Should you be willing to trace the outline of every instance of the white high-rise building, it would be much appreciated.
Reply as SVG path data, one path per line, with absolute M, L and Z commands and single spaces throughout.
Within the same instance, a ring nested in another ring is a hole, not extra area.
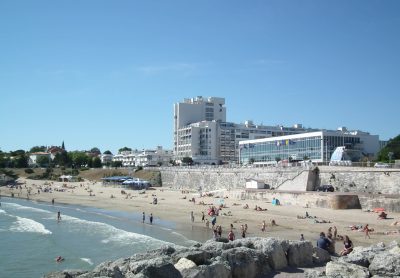
M 205 98 L 198 96 L 199 97 L 188 99 L 183 99 L 185 101 L 174 104 L 174 153 L 176 158 L 180 159 L 186 156 L 192 157 L 196 150 L 191 150 L 191 155 L 186 155 L 189 153 L 188 146 L 188 139 L 192 139 L 186 135 L 186 134 L 190 128 L 191 124 L 207 121 L 208 122 L 226 122 L 226 117 L 225 98 L 211 97 Z
M 240 153 L 239 142 L 247 140 L 255 140 L 254 142 L 264 138 L 284 136 L 321 131 L 321 129 L 304 128 L 301 124 L 296 124 L 292 127 L 255 125 L 251 120 L 240 124 L 230 122 L 226 122 L 225 98 L 209 97 L 210 98 L 196 97 L 198 98 L 186 99 L 181 103 L 174 104 L 174 159 L 178 161 L 185 157 L 191 157 L 195 163 L 205 164 L 237 163 L 244 158 Z M 370 156 L 376 154 L 378 147 L 376 141 L 378 137 L 359 131 L 355 131 L 349 132 L 344 126 L 337 131 L 329 131 L 333 134 L 339 133 L 347 134 L 351 134 L 358 138 L 363 145 L 363 151 Z M 327 152 L 324 157 L 324 161 L 330 157 Z

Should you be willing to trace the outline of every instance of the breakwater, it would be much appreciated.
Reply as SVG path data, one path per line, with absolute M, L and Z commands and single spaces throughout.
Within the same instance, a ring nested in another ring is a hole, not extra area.
M 146 253 L 134 255 L 130 257 L 102 263 L 95 267 L 92 271 L 68 270 L 50 273 L 44 278 L 59 278 L 63 277 L 80 278 L 103 277 L 166 277 L 170 278 L 195 277 L 200 278 L 213 277 L 228 278 L 245 277 L 249 278 L 262 277 L 272 277 L 277 271 L 292 270 L 302 271 L 306 277 L 400 277 L 400 247 L 398 242 L 394 241 L 387 246 L 381 243 L 367 247 L 355 247 L 352 253 L 345 257 L 331 257 L 327 251 L 316 247 L 309 241 L 293 241 L 271 238 L 248 238 L 235 240 L 230 242 L 223 238 L 216 241 L 212 240 L 186 248 L 166 246 Z M 313 269 L 314 266 L 325 266 L 324 268 Z M 304 270 L 299 268 L 309 268 Z

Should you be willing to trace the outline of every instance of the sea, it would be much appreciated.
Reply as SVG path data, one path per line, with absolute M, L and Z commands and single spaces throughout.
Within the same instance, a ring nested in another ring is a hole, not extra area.
M 115 211 L 75 205 L 54 204 L 11 198 L 1 197 L 0 202 L 0 277 L 12 277 L 16 278 L 35 277 L 41 277 L 45 274 L 54 271 L 60 271 L 66 269 L 76 269 L 91 270 L 97 265 L 105 261 L 115 260 L 122 257 L 128 257 L 134 254 L 158 248 L 166 245 L 177 246 L 190 246 L 196 243 L 175 231 L 175 223 L 159 219 L 155 215 L 153 225 L 149 225 L 146 215 L 146 223 L 142 224 L 142 213 Z M 56 256 L 61 256 L 65 259 L 58 264 L 55 260 Z M 61 220 L 57 222 L 57 214 L 60 210 Z

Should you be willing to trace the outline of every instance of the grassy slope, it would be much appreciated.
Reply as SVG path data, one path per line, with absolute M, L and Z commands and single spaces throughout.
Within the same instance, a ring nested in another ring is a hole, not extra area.
M 91 169 L 79 172 L 79 176 L 85 179 L 96 181 L 100 181 L 103 177 L 107 176 L 118 175 L 129 175 L 129 169 L 120 168 L 118 169 Z M 132 176 L 142 179 L 150 181 L 154 186 L 160 186 L 158 176 L 160 175 L 159 171 L 151 170 L 141 170 L 136 172 L 132 172 Z M 34 174 L 29 174 L 25 173 L 24 169 L 10 169 L 20 177 L 27 177 L 31 175 L 38 174 L 42 174 L 46 169 L 34 168 Z M 55 174 L 60 175 L 62 174 L 60 169 L 56 168 L 53 170 Z

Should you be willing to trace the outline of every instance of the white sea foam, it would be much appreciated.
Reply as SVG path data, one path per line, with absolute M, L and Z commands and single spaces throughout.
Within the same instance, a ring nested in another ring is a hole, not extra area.
M 100 235 L 105 238 L 101 242 L 106 244 L 111 242 L 121 244 L 144 244 L 142 243 L 158 245 L 165 244 L 165 242 L 148 236 L 126 231 L 104 223 L 86 220 L 66 215 L 61 215 L 62 221 L 71 222 L 78 225 L 69 225 L 70 228 L 74 227 L 80 230 L 80 232 L 85 231 L 92 234 L 96 233 Z
M 4 210 L 0 209 L 0 214 L 6 214 L 6 212 Z
M 50 214 L 48 213 L 53 213 L 53 212 L 46 210 L 41 209 L 32 207 L 24 206 L 18 204 L 12 203 L 5 203 L 6 205 L 18 210 L 25 210 L 38 212 L 45 213 Z
M 80 258 L 82 261 L 86 262 L 91 265 L 93 265 L 93 263 L 90 258 Z
M 31 219 L 16 216 L 16 220 L 12 225 L 10 228 L 10 231 L 19 232 L 28 232 L 33 233 L 48 234 L 52 234 L 52 232 L 46 229 L 44 225 Z

